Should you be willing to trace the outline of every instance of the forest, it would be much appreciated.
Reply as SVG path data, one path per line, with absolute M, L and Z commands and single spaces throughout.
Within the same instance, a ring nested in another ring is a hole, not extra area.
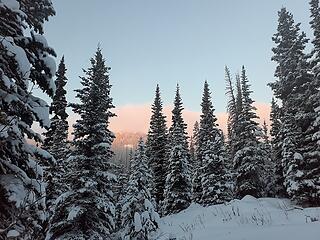
M 194 125 L 192 136 L 187 133 L 187 126 L 183 116 L 183 89 L 177 84 L 173 101 L 172 117 L 170 127 L 164 114 L 160 84 L 145 90 L 154 92 L 149 129 L 146 139 L 140 138 L 136 148 L 130 153 L 129 168 L 111 159 L 114 155 L 111 147 L 115 137 L 109 126 L 110 118 L 118 118 L 114 112 L 111 70 L 100 45 L 88 60 L 90 66 L 84 70 L 80 78 L 81 88 L 75 89 L 77 102 L 67 102 L 67 82 L 68 56 L 61 57 L 56 67 L 57 50 L 48 45 L 43 25 L 47 21 L 54 21 L 55 10 L 50 0 L 0 0 L 0 239 L 120 239 L 124 240 L 171 239 L 187 239 L 160 235 L 162 221 L 195 206 L 199 206 L 210 209 L 216 205 L 226 206 L 232 201 L 264 198 L 287 199 L 297 209 L 317 209 L 317 216 L 310 218 L 312 222 L 319 222 L 320 192 L 320 11 L 319 0 L 310 0 L 310 26 L 314 35 L 309 40 L 290 12 L 284 7 L 278 11 L 277 31 L 273 35 L 272 61 L 277 65 L 274 71 L 275 80 L 264 87 L 272 89 L 270 124 L 259 125 L 250 82 L 246 67 L 242 65 L 240 73 L 233 74 L 227 66 L 220 71 L 225 72 L 225 93 L 228 100 L 228 113 L 227 132 L 223 132 L 218 124 L 215 109 L 214 87 L 207 79 L 203 84 L 200 119 Z M 68 138 L 68 106 L 79 117 L 73 125 L 72 139 Z M 40 90 L 52 100 L 49 105 L 34 89 Z M 35 122 L 42 128 L 42 133 L 33 129 Z M 306 48 L 307 42 L 312 45 L 311 51 Z M 193 237 L 189 239 L 206 239 Z

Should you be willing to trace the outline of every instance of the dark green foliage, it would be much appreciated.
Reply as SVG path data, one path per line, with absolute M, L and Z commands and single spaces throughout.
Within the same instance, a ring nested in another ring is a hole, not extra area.
M 286 190 L 284 186 L 283 167 L 281 162 L 282 158 L 282 150 L 283 136 L 280 130 L 281 130 L 282 126 L 281 117 L 282 113 L 282 109 L 279 107 L 274 98 L 272 98 L 271 107 L 270 117 L 271 125 L 270 133 L 271 137 L 271 158 L 275 166 L 274 171 L 273 169 L 274 175 L 274 186 L 273 191 L 275 196 L 282 197 L 286 197 L 287 195 Z
M 218 128 L 217 119 L 214 113 L 214 109 L 211 100 L 210 92 L 208 83 L 205 81 L 201 105 L 202 109 L 202 113 L 200 117 L 199 140 L 199 145 L 197 153 L 198 162 L 201 164 L 197 174 L 201 184 L 201 192 L 199 198 L 195 200 L 205 205 L 208 205 L 225 202 L 231 198 L 230 192 L 227 186 L 227 179 L 225 165 L 225 153 L 224 144 L 221 131 Z
M 190 205 L 191 199 L 191 188 L 190 165 L 190 161 L 191 157 L 188 150 L 188 146 L 186 128 L 187 127 L 182 117 L 183 108 L 179 90 L 179 86 L 177 86 L 176 94 L 174 104 L 174 108 L 172 111 L 172 125 L 169 130 L 169 142 L 170 150 L 168 162 L 168 170 L 165 184 L 164 195 L 164 199 L 162 203 L 162 212 L 166 215 L 178 212 L 185 209 Z
M 242 66 L 241 79 L 241 102 L 242 100 L 241 108 L 237 114 L 237 121 L 234 128 L 234 135 L 233 144 L 235 152 L 234 161 L 234 166 L 236 173 L 235 193 L 238 198 L 242 198 L 246 195 L 251 195 L 257 197 L 261 197 L 263 194 L 264 183 L 262 178 L 265 161 L 265 153 L 261 147 L 259 140 L 259 135 L 261 135 L 261 130 L 258 126 L 258 123 L 254 120 L 258 118 L 255 112 L 256 109 L 253 105 L 254 102 L 251 98 L 251 92 L 246 73 L 245 68 Z
M 91 65 L 89 69 L 85 71 L 85 76 L 81 78 L 83 87 L 82 89 L 77 90 L 77 97 L 81 102 L 77 104 L 71 104 L 74 112 L 79 114 L 80 118 L 74 125 L 74 137 L 73 144 L 75 149 L 68 160 L 70 170 L 65 179 L 70 186 L 70 190 L 61 196 L 51 220 L 50 230 L 48 234 L 49 239 L 63 238 L 66 239 L 83 238 L 85 239 L 90 238 L 95 239 L 108 237 L 114 230 L 115 226 L 114 219 L 115 211 L 113 195 L 111 185 L 114 181 L 115 177 L 111 172 L 112 167 L 110 160 L 112 155 L 111 146 L 114 136 L 108 128 L 110 118 L 116 115 L 109 111 L 114 107 L 110 95 L 109 70 L 102 55 L 100 48 L 91 60 Z
M 55 89 L 53 78 L 55 71 L 54 59 L 56 55 L 53 49 L 47 45 L 44 36 L 38 34 L 43 32 L 43 24 L 51 16 L 56 14 L 50 1 L 44 0 L 33 1 L 25 0 L 15 4 L 8 1 L 2 1 L 0 7 L 0 116 L 0 229 L 4 229 L 0 234 L 0 239 L 6 239 L 8 231 L 17 230 L 20 239 L 34 239 L 43 237 L 43 223 L 46 219 L 45 208 L 45 185 L 43 181 L 43 173 L 40 163 L 47 161 L 53 161 L 53 158 L 40 148 L 30 145 L 25 138 L 33 139 L 37 144 L 41 143 L 41 136 L 33 131 L 30 127 L 35 123 L 45 128 L 49 127 L 49 117 L 47 103 L 33 92 L 37 87 L 52 99 Z
M 282 142 L 282 157 L 281 162 L 283 171 L 284 183 L 288 195 L 302 204 L 313 205 L 319 204 L 319 183 L 318 178 L 320 170 L 319 165 L 319 147 L 317 143 L 317 132 L 319 132 L 319 127 L 317 123 L 318 114 L 317 109 L 319 93 L 319 82 L 317 79 L 317 58 L 318 40 L 316 40 L 319 31 L 316 28 L 319 17 L 318 1 L 311 1 L 311 14 L 312 16 L 311 27 L 315 29 L 315 35 L 313 55 L 313 59 L 310 63 L 307 56 L 304 52 L 305 47 L 308 40 L 303 32 L 300 33 L 300 24 L 295 24 L 292 15 L 284 8 L 279 11 L 278 32 L 274 35 L 273 39 L 276 45 L 273 49 L 274 55 L 272 59 L 278 64 L 275 73 L 277 80 L 270 85 L 274 91 L 276 97 L 282 101 L 282 105 L 281 128 L 279 132 Z
M 64 61 L 64 57 L 62 57 L 56 75 L 55 86 L 56 84 L 56 91 L 50 109 L 50 113 L 53 114 L 49 130 L 45 134 L 45 138 L 43 146 L 45 150 L 47 150 L 56 159 L 56 163 L 45 163 L 46 167 L 46 172 L 45 177 L 47 184 L 47 194 L 46 198 L 47 202 L 47 207 L 51 210 L 53 203 L 56 199 L 67 187 L 63 179 L 66 169 L 66 161 L 67 155 L 69 151 L 67 144 L 68 144 L 68 124 L 67 119 L 68 115 L 66 112 L 67 105 L 66 94 L 65 86 L 67 82 L 66 73 L 66 69 Z
M 152 170 L 154 174 L 154 185 L 155 189 L 154 191 L 156 202 L 158 203 L 163 200 L 164 189 L 167 167 L 168 145 L 168 136 L 165 117 L 163 114 L 163 110 L 159 87 L 157 84 L 155 98 L 152 107 L 152 113 L 148 135 L 147 140 L 147 155 L 149 159 Z
M 126 240 L 147 240 L 152 239 L 151 236 L 154 231 L 159 227 L 159 218 L 158 214 L 155 210 L 152 197 L 149 189 L 153 185 L 152 180 L 152 175 L 151 170 L 148 165 L 148 160 L 145 151 L 145 147 L 142 138 L 139 141 L 138 146 L 131 163 L 131 172 L 126 189 L 126 193 L 121 202 L 122 206 L 121 215 L 121 239 Z
M 192 200 L 194 200 L 198 197 L 196 197 L 197 188 L 199 185 L 199 180 L 198 183 L 196 178 L 197 170 L 198 169 L 200 167 L 197 156 L 197 151 L 199 144 L 198 140 L 199 132 L 199 125 L 198 121 L 196 121 L 193 128 L 193 132 L 191 137 L 190 140 L 190 146 L 189 146 L 191 158 L 190 170 L 191 174 L 192 188 Z

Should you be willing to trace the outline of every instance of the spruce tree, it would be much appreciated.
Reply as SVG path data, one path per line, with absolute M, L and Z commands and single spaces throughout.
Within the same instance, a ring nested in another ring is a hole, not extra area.
M 199 124 L 197 120 L 194 124 L 193 129 L 192 136 L 192 140 L 194 141 L 190 141 L 193 143 L 194 151 L 194 156 L 196 159 L 196 154 L 199 144 Z
M 239 74 L 237 74 L 236 77 L 236 100 L 235 104 L 236 104 L 235 108 L 237 116 L 239 117 L 239 116 L 243 109 L 243 95 L 242 91 L 241 78 Z M 234 123 L 237 124 L 237 123 L 238 122 Z
M 214 113 L 214 109 L 211 100 L 211 95 L 207 81 L 204 83 L 204 89 L 201 106 L 202 108 L 202 113 L 200 117 L 199 140 L 199 145 L 197 155 L 200 166 L 200 172 L 199 177 L 201 184 L 201 189 L 200 202 L 205 205 L 220 203 L 230 200 L 230 193 L 226 183 L 227 182 L 225 164 L 225 152 L 223 139 L 221 132 L 218 128 L 217 119 Z
M 115 177 L 111 173 L 112 167 L 110 160 L 112 156 L 111 145 L 114 138 L 113 134 L 108 128 L 110 118 L 116 115 L 110 111 L 114 107 L 110 96 L 109 67 L 107 67 L 100 48 L 98 48 L 93 58 L 91 58 L 91 66 L 84 72 L 85 76 L 81 78 L 83 87 L 82 89 L 76 90 L 79 103 L 71 104 L 74 112 L 80 115 L 80 119 L 74 124 L 74 141 L 73 139 L 74 150 L 68 160 L 70 170 L 65 179 L 71 187 L 70 191 L 65 193 L 60 196 L 52 218 L 50 228 L 46 239 L 55 239 L 59 238 L 68 239 L 92 239 L 109 238 L 115 227 L 114 219 L 115 211 L 112 189 L 111 184 Z
M 191 175 L 192 177 L 195 162 L 196 156 L 195 151 L 195 147 L 193 135 L 191 135 L 189 144 L 190 160 L 190 169 Z
M 269 137 L 268 131 L 268 127 L 265 120 L 264 121 L 262 127 L 261 138 L 260 136 L 259 143 L 260 141 L 259 147 L 263 156 L 263 169 L 262 174 L 264 186 L 263 196 L 274 197 L 275 195 L 275 176 L 274 172 L 275 168 L 275 163 L 273 162 L 271 150 L 271 143 Z
M 271 127 L 270 131 L 272 148 L 277 148 L 278 143 L 276 142 L 280 141 L 277 137 L 280 131 L 281 127 L 281 109 L 274 98 L 272 98 L 271 105 L 270 119 L 271 123 Z M 275 155 L 274 159 L 281 158 L 281 150 L 280 148 L 279 152 L 274 152 L 273 154 Z
M 194 125 L 193 132 L 194 150 L 195 148 L 194 155 L 195 156 L 194 158 L 192 166 L 192 199 L 195 203 L 196 202 L 200 203 L 201 193 L 202 193 L 201 189 L 200 170 L 201 165 L 200 160 L 198 157 L 199 141 L 199 124 L 197 120 Z
M 313 47 L 312 54 L 314 56 L 310 67 L 313 73 L 312 80 L 309 84 L 305 99 L 308 111 L 307 115 L 309 118 L 309 124 L 308 129 L 304 132 L 304 136 L 306 148 L 304 156 L 305 161 L 306 165 L 303 167 L 306 167 L 305 172 L 306 180 L 304 181 L 312 182 L 308 189 L 309 193 L 307 197 L 307 202 L 311 204 L 316 206 L 320 206 L 320 143 L 319 145 L 320 139 L 320 70 L 319 66 L 320 60 L 320 13 L 319 0 L 310 0 L 311 12 L 311 22 L 310 22 L 314 37 L 312 41 Z
M 68 143 L 68 124 L 67 119 L 68 115 L 66 112 L 67 103 L 65 86 L 67 82 L 66 73 L 66 69 L 64 61 L 64 57 L 62 57 L 56 75 L 55 86 L 56 84 L 56 90 L 50 109 L 50 113 L 53 114 L 49 130 L 45 134 L 45 138 L 43 146 L 45 150 L 51 153 L 56 160 L 55 164 L 45 164 L 47 172 L 46 173 L 45 179 L 47 183 L 47 195 L 46 199 L 48 208 L 52 207 L 53 203 L 56 199 L 66 188 L 65 182 L 62 181 L 64 175 L 66 170 L 66 161 L 67 155 L 69 150 L 67 145 Z
M 198 142 L 199 124 L 197 120 L 194 124 L 193 129 L 192 135 L 190 139 L 190 144 L 189 148 L 191 157 L 190 169 L 190 173 L 192 185 L 192 198 L 194 201 L 194 195 L 193 193 L 195 188 L 196 183 L 195 182 L 196 179 L 195 178 L 196 174 L 195 174 L 198 167 L 197 155 L 196 154 L 198 146 Z
M 50 109 L 50 114 L 53 114 L 49 130 L 45 133 L 44 148 L 52 154 L 55 158 L 57 160 L 65 159 L 68 151 L 67 146 L 68 128 L 68 124 L 67 119 L 68 115 L 66 112 L 67 105 L 66 94 L 65 86 L 67 82 L 66 72 L 67 70 L 64 61 L 64 57 L 62 57 L 56 75 L 55 86 L 56 84 L 56 91 L 51 104 Z
M 235 144 L 237 126 L 239 113 L 237 106 L 240 106 L 240 103 L 239 98 L 242 99 L 241 94 L 241 87 L 239 79 L 237 77 L 237 92 L 235 92 L 231 76 L 230 71 L 226 65 L 225 70 L 226 90 L 226 94 L 229 98 L 227 108 L 228 115 L 227 128 L 227 138 L 228 136 L 227 145 L 227 152 L 230 159 L 233 159 L 236 151 L 234 144 Z
M 124 197 L 125 199 L 127 185 L 128 185 L 129 178 L 128 169 L 122 164 L 118 166 L 115 166 L 116 170 L 115 173 L 117 176 L 117 181 L 113 185 L 113 189 L 115 205 L 115 213 L 116 223 L 115 225 L 116 229 L 114 230 L 118 231 L 121 227 L 121 214 L 123 202 Z M 128 158 L 131 159 L 128 161 L 131 161 L 132 157 Z
M 51 1 L 47 0 L 39 0 L 35 1 L 27 0 L 24 1 L 1 1 L 0 8 L 0 34 L 1 38 L 0 45 L 0 174 L 0 238 L 7 239 L 7 235 L 14 235 L 21 239 L 34 239 L 42 237 L 43 223 L 46 218 L 45 193 L 45 185 L 43 179 L 43 170 L 40 165 L 42 161 L 53 161 L 52 157 L 45 151 L 28 143 L 26 138 L 31 139 L 41 144 L 41 137 L 30 128 L 36 122 L 43 128 L 48 128 L 50 124 L 47 103 L 33 92 L 37 87 L 52 99 L 55 89 L 53 78 L 56 70 L 54 59 L 56 55 L 53 49 L 48 45 L 43 33 L 43 23 L 55 14 Z
M 262 130 L 262 137 L 263 143 L 267 145 L 267 148 L 269 148 L 270 142 L 268 132 L 268 127 L 265 120 L 263 121 Z
M 131 171 L 125 197 L 122 201 L 121 222 L 122 229 L 121 234 L 122 239 L 127 240 L 145 240 L 152 239 L 152 233 L 159 227 L 159 216 L 155 210 L 149 188 L 152 184 L 151 179 L 152 177 L 151 170 L 148 165 L 145 151 L 145 147 L 142 138 L 141 138 L 131 164 Z
M 261 146 L 258 140 L 259 134 L 256 134 L 259 132 L 258 123 L 253 120 L 258 118 L 255 112 L 256 109 L 253 105 L 254 102 L 251 98 L 251 92 L 246 73 L 245 68 L 242 66 L 241 79 L 242 103 L 241 113 L 239 113 L 237 125 L 237 139 L 234 139 L 235 143 L 234 146 L 236 151 L 234 159 L 234 165 L 236 173 L 235 193 L 237 197 L 241 198 L 248 194 L 257 197 L 261 197 L 263 194 L 264 186 L 262 177 L 263 173 L 264 158 L 264 154 L 261 148 Z
M 312 65 L 308 61 L 308 56 L 303 52 L 308 41 L 304 32 L 300 33 L 300 24 L 295 24 L 292 15 L 284 8 L 279 11 L 278 32 L 274 35 L 273 39 L 276 45 L 273 49 L 274 55 L 272 59 L 278 64 L 275 72 L 276 82 L 270 84 L 274 92 L 276 97 L 282 101 L 283 116 L 282 117 L 282 126 L 280 133 L 283 139 L 282 144 L 282 163 L 285 187 L 288 194 L 291 198 L 302 204 L 316 204 L 319 202 L 318 179 L 317 175 L 319 172 L 319 153 L 317 143 L 313 136 L 317 131 L 317 127 L 315 123 L 317 117 L 316 106 L 317 102 L 316 98 L 319 86 L 311 70 Z M 315 26 L 316 18 L 316 2 L 311 2 L 313 20 L 311 24 Z
M 186 130 L 187 126 L 184 121 L 182 115 L 183 108 L 182 101 L 179 90 L 179 86 L 177 85 L 176 93 L 174 103 L 174 108 L 172 111 L 172 125 L 169 130 L 170 133 L 169 138 L 170 146 L 170 150 L 168 162 L 168 171 L 165 184 L 164 195 L 164 199 L 162 203 L 162 211 L 164 215 L 175 213 L 185 209 L 190 205 L 191 199 L 191 192 L 190 163 L 190 155 L 188 149 L 187 133 Z
M 166 124 L 166 118 L 163 113 L 163 109 L 159 85 L 157 85 L 156 90 L 155 98 L 152 107 L 152 114 L 147 139 L 147 154 L 154 176 L 154 188 L 155 199 L 158 205 L 163 199 L 164 189 L 166 175 L 167 165 L 167 160 L 166 162 L 167 154 L 168 142 L 167 138 L 168 136 Z
M 271 105 L 270 119 L 271 123 L 270 136 L 271 134 L 271 158 L 274 164 L 275 164 L 274 171 L 274 195 L 280 197 L 286 197 L 287 195 L 286 191 L 284 187 L 283 166 L 281 160 L 282 162 L 282 149 L 283 137 L 280 131 L 282 127 L 281 116 L 282 109 L 279 106 L 274 98 L 272 98 Z

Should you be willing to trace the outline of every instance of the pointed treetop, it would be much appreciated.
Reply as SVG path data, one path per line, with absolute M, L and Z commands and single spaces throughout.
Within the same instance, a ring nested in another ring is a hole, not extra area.
M 186 142 L 186 135 L 187 135 L 186 131 L 185 131 L 187 127 L 184 121 L 182 116 L 183 106 L 182 100 L 180 95 L 179 86 L 178 84 L 177 86 L 176 93 L 174 103 L 174 107 L 172 111 L 172 125 L 170 128 L 170 132 L 175 131 L 177 131 L 173 134 L 177 134 L 177 132 L 180 132 L 179 134 L 185 135 L 183 141 Z
M 250 94 L 253 92 L 250 89 L 250 85 L 246 74 L 246 70 L 245 70 L 244 66 L 242 66 L 241 77 L 241 86 L 243 101 L 243 105 L 250 104 L 252 104 L 254 101 L 251 99 Z M 251 109 L 255 109 L 254 107 Z
M 172 112 L 174 114 L 175 111 L 177 111 L 181 112 L 183 109 L 182 105 L 182 101 L 180 93 L 179 85 L 177 84 L 175 97 L 174 104 L 174 108 Z
M 50 107 L 50 113 L 52 114 L 59 115 L 60 118 L 65 120 L 68 116 L 66 112 L 67 103 L 66 96 L 66 91 L 64 88 L 67 83 L 66 72 L 67 70 L 64 61 L 64 56 L 63 56 L 58 66 L 58 69 L 56 73 L 56 77 L 57 77 L 55 81 L 56 89 L 55 95 L 54 95 L 52 103 Z
M 156 87 L 155 96 L 154 101 L 153 108 L 158 107 L 160 111 L 161 109 L 162 111 L 162 103 L 160 89 L 159 84 L 157 84 Z
M 155 98 L 155 102 L 162 101 L 160 100 L 161 96 L 159 84 L 156 85 Z
M 201 107 L 202 105 L 202 111 L 203 113 L 209 111 L 214 111 L 213 106 L 211 100 L 211 94 L 207 80 L 206 80 L 204 84 L 204 88 L 203 93 Z
M 271 59 L 279 64 L 276 69 L 275 76 L 277 77 L 286 79 L 287 75 L 295 76 L 295 75 L 299 69 L 298 65 L 300 65 L 302 60 L 304 60 L 304 53 L 305 45 L 308 41 L 304 32 L 300 32 L 300 23 L 295 24 L 292 14 L 285 9 L 287 8 L 282 8 L 278 13 L 278 22 L 277 33 L 273 34 L 272 40 L 278 45 L 272 49 L 274 54 Z M 289 81 L 288 79 L 288 84 L 292 85 L 294 81 Z M 276 85 L 270 84 L 272 88 L 276 88 Z M 288 86 L 289 88 L 293 88 L 293 86 Z M 288 61 L 289 57 L 292 60 Z M 277 96 L 283 94 L 276 94 Z M 284 95 L 279 97 L 285 97 Z

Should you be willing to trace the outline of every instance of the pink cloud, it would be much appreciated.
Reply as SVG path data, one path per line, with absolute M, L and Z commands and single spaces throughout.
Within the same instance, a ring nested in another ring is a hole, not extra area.
M 139 105 L 128 105 L 122 106 L 115 108 L 113 112 L 117 113 L 117 117 L 113 117 L 110 122 L 110 128 L 113 132 L 118 133 L 117 136 L 119 136 L 123 133 L 137 133 L 144 136 L 148 131 L 151 114 L 151 104 L 141 104 Z M 183 116 L 185 121 L 187 125 L 187 131 L 189 135 L 191 135 L 195 121 L 199 121 L 200 117 L 200 112 L 185 109 L 183 112 Z M 257 109 L 257 113 L 260 118 L 258 121 L 261 125 L 265 119 L 265 121 L 270 128 L 270 122 L 269 118 L 270 112 L 270 104 L 266 103 L 256 103 L 254 104 Z M 227 125 L 227 119 L 228 117 L 226 112 L 218 112 L 216 114 L 218 123 L 220 128 L 226 133 Z M 68 117 L 69 127 L 69 139 L 72 139 L 72 134 L 73 128 L 72 126 L 78 118 L 78 115 L 73 113 Z M 169 127 L 171 124 L 172 110 L 172 106 L 164 106 L 164 113 L 167 117 L 167 123 Z M 44 130 L 39 128 L 36 124 L 33 127 L 35 131 L 43 134 Z
M 151 115 L 151 104 L 143 104 L 139 105 L 126 105 L 118 107 L 113 111 L 117 116 L 118 117 L 113 117 L 110 122 L 110 128 L 115 132 L 140 132 L 145 133 L 148 131 L 148 127 Z
M 117 114 L 117 117 L 112 118 L 110 124 L 110 128 L 115 132 L 136 132 L 147 133 L 149 127 L 149 123 L 151 115 L 151 104 L 143 104 L 139 105 L 127 105 L 116 108 L 114 112 Z M 255 103 L 255 107 L 257 108 L 257 113 L 260 118 L 258 121 L 261 125 L 265 119 L 267 125 L 270 125 L 269 117 L 270 113 L 270 104 L 266 103 Z M 199 121 L 200 117 L 200 112 L 185 109 L 183 112 L 183 116 L 188 127 L 187 130 L 189 134 L 191 134 L 195 121 Z M 218 119 L 218 123 L 221 129 L 226 133 L 227 125 L 227 112 L 220 112 L 215 114 Z M 171 115 L 172 106 L 164 106 L 164 113 L 167 117 L 168 126 L 170 126 L 172 114 Z

